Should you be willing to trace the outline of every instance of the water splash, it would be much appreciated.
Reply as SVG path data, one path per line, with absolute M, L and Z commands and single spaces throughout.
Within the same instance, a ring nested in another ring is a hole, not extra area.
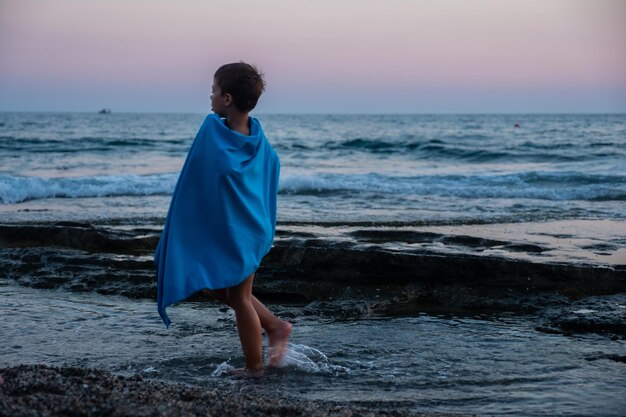
M 282 362 L 278 366 L 278 368 L 294 368 L 299 371 L 311 374 L 322 374 L 337 375 L 349 373 L 352 369 L 339 365 L 332 364 L 324 353 L 317 349 L 305 345 L 288 343 Z M 211 377 L 217 377 L 228 376 L 234 368 L 227 360 L 219 364 L 211 374 Z M 265 361 L 266 367 L 269 363 L 269 355 L 265 355 Z
M 292 367 L 298 370 L 306 373 L 323 374 L 331 374 L 335 375 L 348 373 L 352 370 L 343 366 L 332 364 L 326 355 L 319 350 L 305 345 L 289 343 L 286 349 L 285 355 L 279 367 Z
M 218 365 L 214 371 L 212 372 L 211 377 L 219 377 L 228 375 L 235 368 L 226 361 Z
M 592 309 L 588 309 L 582 308 L 584 309 L 581 309 L 573 311 L 573 313 L 578 314 L 589 314 L 594 313 L 597 311 Z

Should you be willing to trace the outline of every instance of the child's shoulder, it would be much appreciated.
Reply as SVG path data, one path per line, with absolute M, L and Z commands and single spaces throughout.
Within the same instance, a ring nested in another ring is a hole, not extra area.
M 215 113 L 208 113 L 204 119 L 203 124 L 210 123 L 222 122 L 221 118 Z

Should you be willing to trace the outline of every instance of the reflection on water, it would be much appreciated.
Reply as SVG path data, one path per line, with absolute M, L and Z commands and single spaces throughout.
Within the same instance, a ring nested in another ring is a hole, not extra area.
M 610 340 L 600 336 L 568 337 L 537 332 L 530 317 L 508 316 L 492 317 L 488 320 L 474 318 L 421 316 L 392 318 L 372 318 L 355 321 L 330 320 L 312 315 L 297 320 L 285 368 L 268 372 L 262 390 L 309 399 L 327 399 L 364 403 L 400 401 L 411 404 L 419 411 L 507 414 L 588 414 L 619 415 L 626 407 L 623 392 L 626 382 L 625 365 L 607 358 L 623 354 L 626 342 Z M 167 331 L 160 320 L 154 302 L 93 294 L 77 294 L 12 286 L 5 282 L 0 288 L 0 314 L 3 318 L 0 366 L 31 363 L 102 368 L 124 374 L 140 373 L 147 377 L 210 386 L 245 383 L 225 377 L 223 370 L 243 365 L 232 312 L 210 303 L 186 303 L 170 309 L 174 325 Z M 299 317 L 299 307 L 274 306 L 278 311 Z

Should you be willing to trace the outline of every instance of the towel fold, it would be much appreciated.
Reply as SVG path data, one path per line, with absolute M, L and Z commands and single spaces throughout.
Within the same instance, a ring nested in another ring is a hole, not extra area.
M 163 231 L 154 255 L 158 281 L 157 301 L 159 314 L 168 328 L 171 322 L 166 312 L 166 307 L 183 300 L 199 290 L 228 288 L 239 284 L 257 269 L 262 259 L 270 249 L 274 238 L 276 219 L 276 205 L 280 165 L 278 156 L 267 140 L 258 119 L 250 117 L 250 135 L 246 136 L 228 128 L 217 115 L 211 114 L 205 119 L 194 140 L 180 174 L 172 197 Z

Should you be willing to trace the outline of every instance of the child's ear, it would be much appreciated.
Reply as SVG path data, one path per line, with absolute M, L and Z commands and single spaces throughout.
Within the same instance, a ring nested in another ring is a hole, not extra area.
M 231 94 L 230 93 L 226 93 L 224 96 L 224 105 L 226 106 L 230 106 L 233 102 L 233 98 Z

